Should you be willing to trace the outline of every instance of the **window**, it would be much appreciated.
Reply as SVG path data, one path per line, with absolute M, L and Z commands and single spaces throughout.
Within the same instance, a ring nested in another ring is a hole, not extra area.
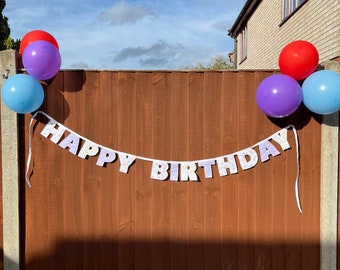
M 245 27 L 241 34 L 241 43 L 240 58 L 241 62 L 247 58 L 247 50 L 248 34 L 247 27 Z
M 290 16 L 295 11 L 304 3 L 308 0 L 282 0 L 283 2 L 283 19 L 284 19 Z

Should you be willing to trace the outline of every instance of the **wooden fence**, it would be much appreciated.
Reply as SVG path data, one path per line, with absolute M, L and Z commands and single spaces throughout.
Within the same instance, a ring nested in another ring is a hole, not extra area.
M 237 152 L 253 146 L 292 123 L 298 131 L 299 150 L 292 130 L 288 129 L 288 141 L 291 148 L 283 151 L 275 141 L 271 141 L 281 154 L 277 156 L 270 156 L 270 160 L 258 163 L 248 170 L 242 170 L 237 159 L 238 173 L 221 176 L 217 165 L 212 166 L 212 178 L 208 178 L 201 166 L 195 171 L 199 181 L 163 181 L 151 179 L 152 161 L 137 159 L 126 174 L 121 172 L 119 159 L 103 167 L 95 165 L 99 156 L 84 159 L 59 146 L 40 134 L 49 119 L 40 113 L 33 122 L 29 134 L 31 115 L 22 116 L 20 124 L 22 129 L 21 147 L 26 151 L 21 155 L 22 173 L 22 195 L 25 206 L 22 213 L 22 257 L 25 270 L 52 269 L 138 269 L 144 270 L 189 269 L 276 269 L 320 269 L 320 119 L 302 106 L 291 116 L 280 119 L 270 119 L 258 109 L 255 99 L 255 91 L 260 82 L 274 72 L 255 71 L 243 72 L 119 71 L 61 71 L 53 81 L 47 82 L 45 89 L 45 100 L 41 110 L 65 127 L 101 146 L 153 160 L 188 161 L 214 158 Z M 32 159 L 29 172 L 32 189 L 25 184 L 25 166 L 28 154 L 30 135 L 32 139 Z M 298 211 L 294 190 L 297 171 L 300 167 L 299 188 L 303 214 Z M 260 155 L 258 148 L 254 147 L 255 152 Z

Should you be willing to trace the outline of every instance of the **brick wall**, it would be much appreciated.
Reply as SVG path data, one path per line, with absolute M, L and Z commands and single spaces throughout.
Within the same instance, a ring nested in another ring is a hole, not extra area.
M 240 63 L 240 59 L 238 59 L 238 69 L 278 69 L 278 57 L 283 47 L 290 42 L 295 40 L 302 39 L 312 42 L 318 48 L 320 59 L 320 63 L 340 56 L 340 0 L 327 0 L 327 6 L 323 0 L 310 0 L 304 5 L 284 23 L 281 26 L 282 20 L 282 0 L 263 0 L 251 18 L 248 23 L 248 52 L 247 59 Z M 238 35 L 238 51 L 240 51 L 241 37 Z

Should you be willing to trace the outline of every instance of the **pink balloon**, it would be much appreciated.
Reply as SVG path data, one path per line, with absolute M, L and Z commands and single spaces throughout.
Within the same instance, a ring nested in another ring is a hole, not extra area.
M 60 54 L 58 50 L 55 46 L 48 42 L 44 41 L 36 41 L 31 43 L 26 47 L 22 57 L 23 64 L 28 74 L 35 78 L 39 80 L 47 80 L 54 77 L 60 69 L 61 63 L 61 58 Z

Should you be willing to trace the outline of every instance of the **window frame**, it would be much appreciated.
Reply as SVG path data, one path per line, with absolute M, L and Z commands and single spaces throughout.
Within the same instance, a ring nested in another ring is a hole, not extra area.
M 282 24 L 287 20 L 303 6 L 308 0 L 282 0 Z
M 248 53 L 248 30 L 247 26 L 245 26 L 241 33 L 241 37 L 240 54 L 240 64 L 245 60 L 247 59 Z

